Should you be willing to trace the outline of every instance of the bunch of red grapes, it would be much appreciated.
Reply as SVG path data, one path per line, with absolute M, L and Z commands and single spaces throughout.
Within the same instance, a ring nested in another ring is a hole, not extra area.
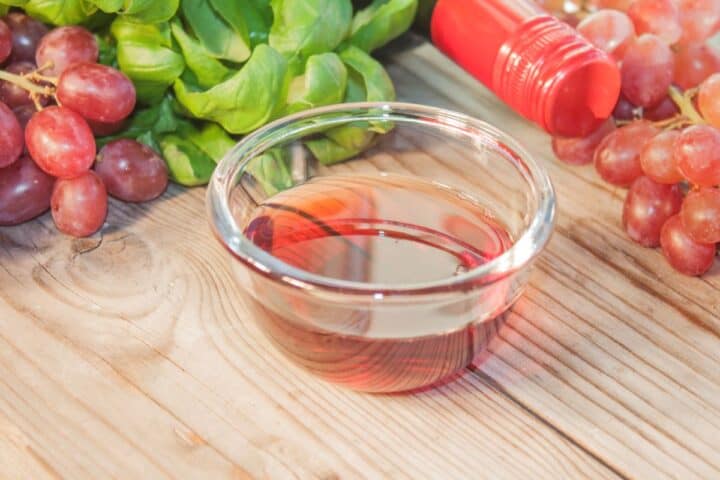
M 43 24 L 22 13 L 12 12 L 0 21 L 0 225 L 16 225 L 27 221 L 51 209 L 53 221 L 61 232 L 78 237 L 91 235 L 102 227 L 106 218 L 109 194 L 123 201 L 140 202 L 154 199 L 164 192 L 168 183 L 168 171 L 164 160 L 150 148 L 131 140 L 118 140 L 107 144 L 98 154 L 94 135 L 108 135 L 118 131 L 135 107 L 136 93 L 132 82 L 120 71 L 98 63 L 99 50 L 96 38 L 82 27 L 72 26 L 50 30 Z
M 701 275 L 712 267 L 720 237 L 720 70 L 720 55 L 713 46 L 713 38 L 720 28 L 720 0 L 594 0 L 594 7 L 577 24 L 577 29 L 593 43 L 612 55 L 618 61 L 622 79 L 622 93 L 611 119 L 586 138 L 569 139 L 555 138 L 552 146 L 559 159 L 572 164 L 594 163 L 597 172 L 608 183 L 629 189 L 624 203 L 623 224 L 628 236 L 645 247 L 660 247 L 668 262 L 678 271 L 688 275 Z

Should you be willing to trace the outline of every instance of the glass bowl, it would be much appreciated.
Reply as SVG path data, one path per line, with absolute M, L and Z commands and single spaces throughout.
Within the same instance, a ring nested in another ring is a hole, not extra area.
M 231 262 L 239 290 L 257 323 L 283 354 L 300 366 L 329 381 L 363 391 L 390 392 L 413 390 L 440 382 L 466 367 L 485 347 L 496 329 L 488 327 L 516 301 L 527 282 L 531 264 L 547 243 L 552 232 L 555 209 L 554 190 L 546 173 L 517 141 L 489 124 L 462 114 L 426 106 L 393 102 L 344 104 L 310 110 L 275 121 L 243 139 L 219 164 L 209 184 L 207 201 L 212 231 L 232 255 Z

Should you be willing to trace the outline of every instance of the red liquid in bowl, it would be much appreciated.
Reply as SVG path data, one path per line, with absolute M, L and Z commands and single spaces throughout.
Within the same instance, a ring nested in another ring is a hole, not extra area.
M 446 279 L 480 266 L 505 252 L 513 243 L 507 231 L 478 201 L 458 191 L 427 181 L 396 175 L 322 176 L 276 195 L 255 209 L 246 225 L 245 233 L 255 244 L 288 264 L 312 273 L 339 280 L 384 284 L 388 289 L 376 291 L 376 297 L 392 294 L 392 287 Z M 389 307 L 345 304 L 336 305 L 308 300 L 265 279 L 256 279 L 252 305 L 256 319 L 284 354 L 308 370 L 328 380 L 365 391 L 390 391 L 407 390 L 434 383 L 467 366 L 486 344 L 493 329 L 473 316 L 480 303 L 485 309 L 505 305 L 508 284 L 500 282 L 484 288 L 475 295 L 443 305 L 433 304 Z

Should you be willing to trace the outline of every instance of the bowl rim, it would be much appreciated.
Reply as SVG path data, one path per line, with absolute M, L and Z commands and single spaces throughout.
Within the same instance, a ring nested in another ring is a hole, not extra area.
M 406 296 L 474 290 L 491 284 L 525 267 L 544 249 L 553 232 L 556 209 L 555 192 L 546 170 L 535 161 L 533 156 L 514 138 L 488 123 L 465 114 L 441 108 L 405 102 L 357 102 L 332 105 L 310 109 L 275 120 L 243 138 L 218 164 L 208 185 L 206 203 L 211 227 L 215 235 L 225 248 L 254 272 L 290 287 L 316 293 L 368 296 L 379 301 L 385 297 Z M 292 128 L 298 122 L 329 114 L 337 114 L 322 122 L 311 122 L 305 129 L 345 124 L 349 121 L 378 120 L 402 123 L 412 123 L 447 129 L 467 135 L 490 137 L 496 149 L 504 151 L 504 157 L 513 163 L 528 184 L 537 204 L 531 220 L 522 233 L 505 252 L 487 263 L 458 275 L 438 280 L 398 285 L 336 279 L 312 273 L 285 263 L 254 244 L 246 237 L 229 210 L 229 196 L 235 185 L 234 178 L 256 156 L 267 149 L 303 132 L 303 128 Z

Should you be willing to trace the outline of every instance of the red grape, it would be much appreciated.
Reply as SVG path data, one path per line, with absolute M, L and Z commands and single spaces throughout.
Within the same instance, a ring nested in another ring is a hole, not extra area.
M 720 21 L 720 0 L 675 0 L 677 4 L 680 15 L 680 20 L 683 31 L 681 42 L 686 44 L 703 41 L 717 31 L 718 24 Z
M 0 169 L 0 225 L 17 225 L 36 217 L 49 209 L 54 179 L 38 168 L 34 162 L 27 156 L 22 156 L 19 160 L 4 169 Z
M 24 131 L 29 121 L 32 117 L 37 112 L 33 105 L 22 105 L 13 109 L 13 111 L 23 131 Z
M 124 128 L 126 124 L 126 120 L 122 120 L 117 122 L 111 123 L 99 122 L 91 120 L 87 120 L 88 123 L 94 135 L 98 137 L 102 137 L 112 135 L 120 131 Z
M 48 33 L 48 29 L 45 25 L 25 14 L 17 12 L 10 12 L 4 20 L 12 32 L 12 52 L 9 60 L 13 62 L 22 61 L 34 61 L 37 47 L 43 36 Z
M 136 91 L 130 79 L 121 72 L 105 65 L 86 63 L 78 63 L 67 69 L 60 78 L 57 91 L 57 98 L 61 104 L 76 111 L 86 118 L 92 120 L 107 123 L 112 123 L 120 121 L 128 117 L 135 107 L 136 99 Z
M 27 91 L 21 87 L 7 81 L 0 80 L 0 100 L 12 108 L 22 105 L 34 103 Z M 4 69 L 11 74 L 22 75 L 34 71 L 36 68 L 32 62 L 18 62 L 12 63 Z
M 684 130 L 675 142 L 673 153 L 680 171 L 688 181 L 700 186 L 714 186 L 720 184 L 720 131 L 712 126 L 704 125 L 695 125 Z
M 24 144 L 23 139 L 22 129 L 13 111 L 7 106 L 0 101 L 0 168 L 4 168 L 13 163 L 19 158 L 22 153 Z
M 704 119 L 710 124 L 716 127 L 720 128 L 720 73 L 716 73 L 709 77 L 700 85 L 697 103 Z
M 599 127 L 596 131 L 585 137 L 577 138 L 572 138 L 554 137 L 552 140 L 552 147 L 555 154 L 559 159 L 568 164 L 581 165 L 592 162 L 594 152 L 597 146 L 606 135 L 616 129 L 613 120 L 608 120 Z
M 693 240 L 699 243 L 712 244 L 720 242 L 720 190 L 713 188 L 708 188 L 690 192 L 687 196 L 682 206 L 681 218 L 684 229 Z
M 645 175 L 655 182 L 663 184 L 675 184 L 681 182 L 684 178 L 677 165 L 675 156 L 673 154 L 674 141 L 680 136 L 680 132 L 676 130 L 669 130 L 660 133 L 646 142 L 640 153 L 640 160 L 641 166 Z
M 628 15 L 632 20 L 638 34 L 651 33 L 656 35 L 669 45 L 676 43 L 681 38 L 682 32 L 679 12 L 672 0 L 636 0 L 629 6 Z
M 79 176 L 71 179 L 58 179 L 53 189 L 51 200 L 51 210 L 53 219 L 59 231 L 66 234 L 77 237 L 86 237 L 98 231 L 102 226 L 107 215 L 108 198 L 105 185 L 98 175 L 92 171 L 88 171 Z
M 625 12 L 628 10 L 634 0 L 588 0 L 589 6 L 599 9 L 613 9 Z
M 0 18 L 0 65 L 10 56 L 12 49 L 12 33 L 10 29 L 4 21 Z
M 640 162 L 640 152 L 646 142 L 657 134 L 658 130 L 650 122 L 639 120 L 621 128 L 614 130 L 601 141 L 596 150 L 594 156 L 595 167 L 602 178 L 609 183 L 620 186 L 628 186 L 644 174 Z
M 635 37 L 635 30 L 631 20 L 625 13 L 615 10 L 600 10 L 589 15 L 578 24 L 577 29 L 581 34 L 597 47 L 613 55 L 616 59 L 621 60 L 630 44 Z
M 33 159 L 43 170 L 51 175 L 62 178 L 71 178 L 79 175 L 88 170 L 94 162 L 96 151 L 96 144 L 91 130 L 87 123 L 80 115 L 65 107 L 49 107 L 33 116 L 26 127 L 25 136 L 28 149 Z
M 565 0 L 537 0 L 537 3 L 544 9 L 550 12 L 555 13 L 565 12 Z
M 168 169 L 163 159 L 153 150 L 147 146 L 133 140 L 121 139 L 110 143 L 100 150 L 96 163 L 95 170 L 104 182 L 110 195 L 127 202 L 142 202 L 151 200 L 159 196 L 166 190 L 168 182 Z
M 86 62 L 97 63 L 99 52 L 98 44 L 92 33 L 82 27 L 76 26 L 68 26 L 55 29 L 43 37 L 37 49 L 36 56 L 36 65 L 43 67 L 51 63 L 53 65 L 44 70 L 44 75 L 58 76 L 64 72 L 67 68 L 77 63 Z
M 675 269 L 684 274 L 692 276 L 698 276 L 708 271 L 713 265 L 716 252 L 715 245 L 707 244 L 702 244 L 694 241 L 688 234 L 683 227 L 679 214 L 670 218 L 662 228 L 660 241 L 663 253 L 667 260 Z
M 646 247 L 657 247 L 660 243 L 660 233 L 665 222 L 680 211 L 683 200 L 683 193 L 678 185 L 664 185 L 656 183 L 647 177 L 639 177 L 632 185 L 625 200 L 623 212 L 623 226 L 632 240 Z
M 643 118 L 653 121 L 659 121 L 668 119 L 678 114 L 679 110 L 675 102 L 668 96 L 666 96 L 657 104 L 651 107 L 648 107 L 643 110 Z
M 29 121 L 36 112 L 35 107 L 31 105 L 21 105 L 21 106 L 14 108 L 13 111 L 18 121 L 23 132 L 24 132 Z M 24 134 L 23 137 L 23 154 L 29 155 L 24 139 Z
M 714 73 L 720 71 L 720 57 L 714 48 L 703 43 L 681 46 L 676 53 L 674 75 L 673 82 L 683 89 L 689 89 L 697 86 L 707 78 Z
M 621 94 L 613 112 L 613 118 L 620 120 L 631 120 L 637 118 L 637 107 L 630 102 L 625 96 Z
M 622 92 L 631 102 L 639 106 L 650 107 L 657 104 L 665 97 L 672 82 L 674 66 L 674 56 L 672 50 L 657 36 L 650 34 L 643 34 L 634 41 L 628 48 L 621 67 L 622 79 Z

